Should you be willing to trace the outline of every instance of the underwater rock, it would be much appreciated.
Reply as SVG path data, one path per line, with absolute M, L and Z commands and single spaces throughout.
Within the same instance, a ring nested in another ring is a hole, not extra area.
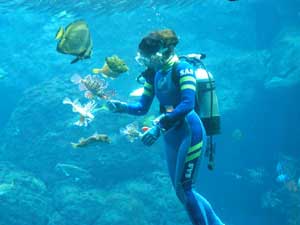
M 283 30 L 278 36 L 270 52 L 272 56 L 268 65 L 269 74 L 266 78 L 264 84 L 265 88 L 270 89 L 284 87 L 288 87 L 298 85 L 300 84 L 300 69 L 299 65 L 300 51 L 300 32 L 298 27 L 294 28 L 288 28 Z
M 299 205 L 300 199 L 300 194 L 298 193 L 288 193 L 290 194 L 289 198 L 285 201 L 287 207 L 285 212 L 287 216 L 288 220 L 288 225 L 296 225 L 300 224 L 300 213 L 299 215 L 300 207 L 300 203 Z
M 216 90 L 219 102 L 220 110 L 223 114 L 229 111 L 233 111 L 241 108 L 247 105 L 247 103 L 251 101 L 257 91 L 257 86 L 261 86 L 267 73 L 265 65 L 269 58 L 269 54 L 265 51 L 253 51 L 245 52 L 237 49 L 216 45 L 220 49 L 220 53 L 212 58 L 207 57 L 206 62 L 208 70 L 212 73 L 216 81 Z
M 48 225 L 48 215 L 52 213 L 53 209 L 51 206 L 51 200 L 47 193 L 47 188 L 44 182 L 31 174 L 20 170 L 12 164 L 8 163 L 0 163 L 0 207 L 1 215 L 0 224 L 19 225 Z
M 121 224 L 142 225 L 148 225 L 146 217 L 145 219 L 144 205 L 142 201 L 127 194 L 128 193 L 111 192 L 107 197 L 105 201 L 106 208 L 102 215 L 99 218 L 95 224 L 96 225 L 116 225 Z
M 136 212 L 135 216 L 129 218 L 136 218 L 133 224 L 139 224 L 138 221 L 149 221 L 145 224 L 157 224 L 161 225 L 168 224 L 184 224 L 188 223 L 188 219 L 186 213 L 182 208 L 181 204 L 178 200 L 172 186 L 170 178 L 166 172 L 158 171 L 153 171 L 152 173 L 144 174 L 143 176 L 120 183 L 116 185 L 111 195 L 107 199 L 117 205 L 119 200 L 121 203 L 126 200 L 130 204 L 130 208 L 121 209 L 129 215 L 134 211 Z M 114 213 L 116 221 L 122 221 L 122 212 L 116 212 Z M 139 204 L 143 204 L 142 208 L 140 208 Z M 116 222 L 115 225 L 120 224 Z
M 299 192 L 296 193 L 285 188 L 275 188 L 274 190 L 268 191 L 262 195 L 261 202 L 261 207 L 270 209 L 276 213 L 277 214 L 279 213 L 284 215 L 285 216 L 287 221 L 286 225 L 296 225 L 300 224 L 300 218 L 299 214 L 300 206 L 299 201 L 300 203 L 300 197 Z
M 70 95 L 75 93 L 72 87 L 68 88 L 68 83 L 61 79 L 54 79 L 50 81 L 35 87 L 31 88 L 24 92 L 23 96 L 17 105 L 1 135 L 1 139 L 0 152 L 2 159 L 12 161 L 17 165 L 34 172 L 40 173 L 52 171 L 56 164 L 64 159 L 68 155 L 66 151 L 60 150 L 70 144 L 65 142 L 65 139 L 60 137 L 69 136 L 65 121 L 66 117 L 70 116 L 70 112 L 65 112 L 64 106 L 61 103 L 62 100 L 61 95 L 63 92 Z M 48 179 L 49 173 L 46 175 Z
M 265 193 L 264 193 L 261 200 L 261 207 L 264 208 L 274 208 L 280 206 L 282 204 L 282 200 L 280 199 L 279 198 L 277 193 L 273 191 L 269 191 Z
M 51 217 L 48 225 L 88 225 L 95 224 L 95 222 L 103 213 L 106 209 L 105 200 L 106 193 L 95 189 L 87 189 L 81 188 L 77 186 L 65 185 L 61 185 L 54 189 L 54 203 L 56 211 Z

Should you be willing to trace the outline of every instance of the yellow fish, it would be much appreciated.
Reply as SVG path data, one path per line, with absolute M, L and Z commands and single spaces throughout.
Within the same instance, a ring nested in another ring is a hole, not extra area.
M 128 71 L 129 69 L 125 62 L 120 58 L 116 55 L 113 55 L 113 56 L 105 58 L 105 62 L 102 68 L 94 68 L 91 73 L 98 74 L 102 73 L 101 74 L 103 77 L 108 78 L 114 79 L 118 77 L 119 75 Z
M 76 58 L 70 63 L 72 64 L 80 60 L 90 58 L 92 53 L 93 44 L 92 43 L 90 32 L 88 26 L 86 22 L 82 20 L 78 20 L 73 22 L 66 27 L 67 28 L 60 27 L 56 34 L 56 35 L 55 39 L 58 40 L 57 47 L 57 51 L 64 54 L 67 54 L 76 56 Z

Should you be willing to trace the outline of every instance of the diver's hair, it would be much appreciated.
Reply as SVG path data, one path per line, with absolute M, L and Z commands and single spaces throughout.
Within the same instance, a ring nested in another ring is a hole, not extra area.
M 157 31 L 159 36 L 163 43 L 163 48 L 165 48 L 167 49 L 165 53 L 164 51 L 164 56 L 167 58 L 174 53 L 174 50 L 179 41 L 179 40 L 176 34 L 173 30 L 169 29 L 165 29 L 163 30 Z
M 163 45 L 162 41 L 158 35 L 157 34 L 157 33 L 152 32 L 143 38 L 139 44 L 139 46 L 138 47 L 142 54 L 146 55 L 147 56 L 154 54 L 159 51 L 162 47 Z
M 173 30 L 169 29 L 165 29 L 163 30 L 157 31 L 158 34 L 160 38 L 163 42 L 164 47 L 168 48 L 171 47 L 176 48 L 174 47 L 178 44 L 179 40 L 176 34 Z
M 169 29 L 162 29 L 164 30 L 160 30 L 149 33 L 148 35 L 143 38 L 139 45 L 139 50 L 140 48 L 141 52 L 147 55 L 151 55 L 154 54 L 160 50 L 165 48 L 167 50 L 164 52 L 164 56 L 167 57 L 174 53 L 174 50 L 179 41 L 179 40 L 176 34 L 173 30 Z

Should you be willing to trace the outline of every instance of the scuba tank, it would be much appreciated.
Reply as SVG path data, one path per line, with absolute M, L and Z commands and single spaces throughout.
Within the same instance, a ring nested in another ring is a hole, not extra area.
M 214 160 L 215 154 L 215 144 L 213 141 L 213 135 L 220 134 L 220 115 L 219 110 L 218 101 L 215 88 L 215 81 L 211 73 L 201 68 L 195 70 L 196 82 L 197 88 L 196 86 L 197 93 L 196 97 L 198 106 L 197 112 L 201 119 L 206 130 L 208 138 L 206 155 L 208 158 L 208 169 L 213 170 L 215 166 Z
M 202 68 L 198 68 L 195 72 L 196 80 L 196 87 L 197 93 L 196 98 L 198 106 L 196 106 L 196 111 L 200 117 L 206 130 L 207 136 L 215 135 L 220 133 L 220 117 L 218 101 L 215 88 L 215 81 L 211 73 Z

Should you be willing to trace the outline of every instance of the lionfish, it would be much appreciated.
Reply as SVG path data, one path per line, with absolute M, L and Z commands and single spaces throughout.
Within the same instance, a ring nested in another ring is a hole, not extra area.
M 80 116 L 80 119 L 76 122 L 73 124 L 80 126 L 86 126 L 94 119 L 94 115 L 92 113 L 96 106 L 96 103 L 93 101 L 91 101 L 87 103 L 83 106 L 81 104 L 77 99 L 73 101 L 70 100 L 72 99 L 66 98 L 63 100 L 63 104 L 70 104 L 72 107 L 73 112 L 77 112 Z
M 100 79 L 97 75 L 88 75 L 83 78 L 78 74 L 76 74 L 71 77 L 71 82 L 78 85 L 80 91 L 85 91 L 85 97 L 89 99 L 93 99 L 98 97 L 98 98 L 107 100 L 108 99 L 115 95 L 115 91 L 113 90 L 107 90 L 108 86 L 108 84 L 104 79 Z

